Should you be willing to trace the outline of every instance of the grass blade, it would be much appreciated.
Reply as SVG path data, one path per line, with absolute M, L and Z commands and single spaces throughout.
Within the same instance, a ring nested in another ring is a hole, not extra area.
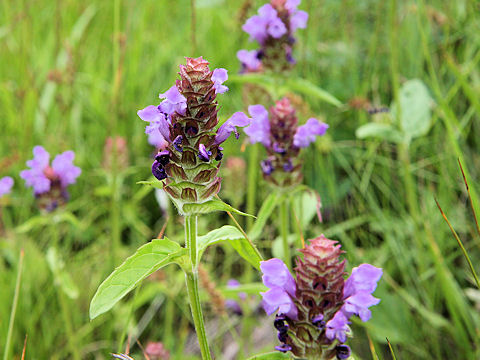
M 470 188 L 467 181 L 466 176 L 463 169 L 460 159 L 457 159 L 460 167 L 465 185 L 469 199 L 470 204 L 475 222 L 476 227 L 478 235 L 480 236 L 480 228 L 476 214 L 474 206 L 470 192 Z
M 387 337 L 386 340 L 388 344 L 389 349 L 392 356 L 393 360 L 396 360 L 396 357 L 392 346 L 389 340 L 388 339 Z
M 480 289 L 480 282 L 477 275 L 475 271 L 472 263 L 464 246 L 462 242 L 453 228 L 451 224 L 446 216 L 437 200 L 435 198 L 435 201 L 443 217 L 447 223 L 458 244 L 460 247 L 467 261 L 478 288 Z

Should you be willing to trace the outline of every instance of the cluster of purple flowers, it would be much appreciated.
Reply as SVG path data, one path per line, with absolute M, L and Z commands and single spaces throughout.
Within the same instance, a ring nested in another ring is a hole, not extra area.
M 242 64 L 242 72 L 257 72 L 265 69 L 278 70 L 282 71 L 287 69 L 293 65 L 295 61 L 292 55 L 292 48 L 295 41 L 294 35 L 297 29 L 306 27 L 308 16 L 307 12 L 296 9 L 301 0 L 272 0 L 258 9 L 258 14 L 250 17 L 242 27 L 243 30 L 250 35 L 250 40 L 258 42 L 260 49 L 256 50 L 241 50 L 237 52 L 237 56 Z
M 316 137 L 324 135 L 328 129 L 328 125 L 314 118 L 309 118 L 305 125 L 297 126 L 298 122 L 295 109 L 292 107 L 288 98 L 283 98 L 270 108 L 270 113 L 261 105 L 253 105 L 249 106 L 248 111 L 252 118 L 251 125 L 244 129 L 251 143 L 261 143 L 265 148 L 267 152 L 267 158 L 261 162 L 261 165 L 264 177 L 269 181 L 278 186 L 285 187 L 298 183 L 301 179 L 301 164 L 298 157 L 301 148 L 309 147 L 310 143 L 315 142 Z
M 215 131 L 215 127 L 218 123 L 216 95 L 225 93 L 229 88 L 222 84 L 228 79 L 227 71 L 221 68 L 210 71 L 207 61 L 201 58 L 186 58 L 186 65 L 180 65 L 180 79 L 165 93 L 160 94 L 160 98 L 164 100 L 157 106 L 151 105 L 137 112 L 138 116 L 143 120 L 149 123 L 145 131 L 151 139 L 155 139 L 155 145 L 160 149 L 152 166 L 152 173 L 159 180 L 166 180 L 163 187 L 176 203 L 206 201 L 216 194 L 220 188 L 220 178 L 216 177 L 219 168 L 212 161 L 220 161 L 223 156 L 221 144 L 229 137 L 232 132 L 238 137 L 237 127 L 249 126 L 250 120 L 244 113 L 237 112 Z
M 300 251 L 304 254 L 303 259 L 297 258 L 296 280 L 291 274 L 286 265 L 279 259 L 274 258 L 261 263 L 263 284 L 270 289 L 262 294 L 264 309 L 268 315 L 278 312 L 274 325 L 278 332 L 278 338 L 283 344 L 275 348 L 280 351 L 291 351 L 294 355 L 302 357 L 321 356 L 326 359 L 334 358 L 345 359 L 349 357 L 350 349 L 344 344 L 351 331 L 349 327 L 351 317 L 355 315 L 365 322 L 372 316 L 369 307 L 379 304 L 380 300 L 372 296 L 382 275 L 382 269 L 369 264 L 363 264 L 353 269 L 349 279 L 344 280 L 344 262 L 338 257 L 342 252 L 336 242 L 322 236 L 310 241 L 309 245 Z
M 68 200 L 67 186 L 75 183 L 77 178 L 81 173 L 81 169 L 73 164 L 75 156 L 74 151 L 67 151 L 56 156 L 50 165 L 50 154 L 41 146 L 35 146 L 33 150 L 34 158 L 26 163 L 29 169 L 24 170 L 20 173 L 20 177 L 24 179 L 27 187 L 32 187 L 36 198 L 40 200 L 39 206 L 50 212 Z

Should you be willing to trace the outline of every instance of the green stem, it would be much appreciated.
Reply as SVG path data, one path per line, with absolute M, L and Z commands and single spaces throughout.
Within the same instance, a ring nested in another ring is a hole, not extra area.
M 22 248 L 19 259 L 17 276 L 13 301 L 10 317 L 7 335 L 4 355 L 2 360 L 9 360 L 9 355 L 14 323 L 19 296 L 20 290 L 21 278 L 23 266 L 24 252 Z
M 248 163 L 248 167 L 247 202 L 247 213 L 251 214 L 255 214 L 256 191 L 258 184 L 257 177 L 259 165 L 258 163 L 259 151 L 259 144 L 253 144 L 250 147 Z M 253 225 L 253 217 L 247 217 L 247 230 L 250 230 Z
M 192 266 L 191 272 L 185 272 L 187 290 L 193 319 L 202 355 L 202 359 L 207 360 L 212 360 L 205 329 L 199 294 L 198 279 L 198 263 L 196 242 L 197 232 L 197 217 L 193 215 L 187 215 L 185 218 L 185 233 L 186 239 L 185 243 L 188 250 Z
M 71 354 L 74 360 L 82 360 L 78 352 L 80 350 L 76 344 L 76 338 L 74 334 L 72 322 L 70 316 L 69 308 L 66 301 L 63 291 L 60 286 L 56 286 L 56 290 L 61 309 L 61 313 L 65 327 L 65 330 L 67 338 L 67 343 Z
M 280 226 L 280 230 L 281 234 L 284 253 L 284 258 L 285 262 L 289 269 L 291 269 L 291 260 L 290 247 L 288 241 L 288 233 L 289 229 L 288 216 L 288 200 L 284 200 L 279 207 L 280 212 L 279 216 Z

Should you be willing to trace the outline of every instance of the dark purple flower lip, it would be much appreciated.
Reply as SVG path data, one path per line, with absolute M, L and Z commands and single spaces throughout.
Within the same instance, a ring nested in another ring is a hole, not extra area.
M 278 330 L 280 331 L 288 329 L 288 324 L 285 323 L 286 319 L 287 319 L 285 315 L 284 314 L 281 314 L 277 315 L 275 320 L 274 321 L 274 327 Z
M 260 165 L 261 165 L 262 170 L 264 174 L 268 176 L 269 175 L 274 171 L 273 165 L 271 161 L 269 160 L 263 160 Z
M 212 152 L 207 150 L 204 144 L 200 144 L 199 147 L 199 153 L 198 155 L 199 159 L 206 162 L 210 160 L 210 156 L 212 155 Z
M 218 147 L 217 154 L 215 158 L 216 161 L 218 161 L 222 160 L 223 156 L 223 149 L 222 147 Z
M 283 168 L 285 172 L 289 172 L 293 171 L 293 165 L 291 161 L 292 160 L 286 160 L 288 161 L 283 164 Z
M 292 347 L 290 345 L 286 344 L 281 344 L 283 345 L 275 346 L 275 350 L 277 350 L 281 352 L 285 353 L 292 350 Z
M 165 150 L 158 153 L 157 154 L 155 158 L 155 160 L 159 162 L 160 164 L 164 166 L 169 163 L 170 159 L 170 154 L 168 150 Z
M 337 359 L 342 360 L 348 359 L 350 357 L 351 351 L 349 346 L 345 345 L 338 345 L 335 350 L 336 350 L 336 355 Z
M 277 335 L 278 338 L 280 342 L 286 343 L 285 342 L 287 341 L 288 337 L 287 331 L 279 331 Z
M 178 135 L 174 140 L 173 143 L 175 149 L 180 152 L 183 152 L 183 145 L 182 143 L 183 139 L 182 135 Z
M 278 143 L 274 143 L 273 146 L 273 150 L 277 153 L 282 154 L 286 153 L 286 150 L 279 145 Z
M 166 172 L 163 166 L 159 161 L 155 160 L 152 165 L 152 174 L 159 180 L 163 180 L 168 177 L 167 176 Z
M 318 316 L 313 317 L 311 321 L 313 325 L 317 326 L 320 329 L 324 328 L 326 324 L 324 320 L 323 321 L 324 317 L 322 314 L 316 315 Z

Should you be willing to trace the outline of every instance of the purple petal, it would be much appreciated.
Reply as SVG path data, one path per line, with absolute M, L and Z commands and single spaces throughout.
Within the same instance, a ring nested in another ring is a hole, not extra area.
M 275 38 L 279 38 L 286 34 L 287 33 L 287 29 L 285 25 L 281 20 L 280 18 L 276 17 L 269 22 L 268 27 L 268 32 L 271 36 Z
M 0 179 L 0 197 L 10 193 L 12 188 L 14 184 L 14 179 L 8 176 L 7 176 Z
M 249 137 L 250 142 L 253 144 L 258 142 L 262 143 L 266 147 L 270 146 L 270 125 L 268 117 L 268 111 L 261 105 L 252 105 L 248 107 L 249 113 L 252 117 L 251 123 L 249 127 L 245 128 L 244 131 Z
M 212 155 L 211 151 L 207 151 L 207 150 L 204 144 L 200 144 L 199 147 L 199 152 L 198 156 L 201 160 L 206 162 L 210 160 L 210 156 Z
M 246 126 L 250 124 L 250 119 L 242 112 L 236 112 L 221 126 L 218 128 L 216 136 L 213 144 L 220 144 L 224 142 L 230 135 L 233 131 L 237 136 L 238 134 L 236 127 L 242 127 Z
M 344 290 L 344 298 L 350 297 L 357 292 L 361 291 L 365 291 L 369 293 L 373 293 L 375 291 L 377 284 L 383 273 L 382 269 L 369 264 L 361 264 L 360 266 L 353 268 L 350 277 L 346 280 Z
M 73 161 L 75 157 L 74 151 L 67 151 L 63 153 L 56 156 L 52 163 L 52 168 L 61 181 L 61 186 L 64 188 L 71 184 L 73 184 L 76 182 L 76 178 L 81 174 L 81 169 L 73 165 Z
M 294 146 L 301 148 L 307 147 L 310 143 L 315 142 L 316 136 L 320 136 L 324 135 L 329 126 L 328 125 L 313 118 L 309 118 L 307 123 L 303 125 L 298 127 L 296 132 L 294 136 L 293 142 Z
M 380 299 L 374 298 L 371 294 L 367 292 L 361 291 L 350 297 L 346 299 L 342 309 L 342 310 L 348 318 L 353 315 L 358 315 L 364 322 L 369 320 L 371 316 L 371 312 L 367 309 L 371 306 L 376 305 L 380 302 Z
M 334 340 L 336 337 L 340 342 L 344 343 L 347 339 L 347 335 L 346 335 L 349 330 L 348 324 L 350 323 L 344 314 L 340 311 L 338 311 L 331 320 L 327 322 L 326 327 L 326 337 L 331 340 Z
M 242 26 L 242 30 L 243 30 L 250 35 L 250 41 L 256 40 L 259 44 L 263 44 L 264 41 L 267 37 L 267 26 L 268 22 L 260 16 L 254 15 L 246 21 L 246 23 Z
M 270 288 L 274 288 L 277 287 L 281 288 L 295 298 L 296 288 L 295 281 L 288 268 L 281 259 L 273 258 L 266 261 L 262 261 L 260 264 L 260 268 L 263 274 L 262 279 L 264 285 Z
M 290 12 L 291 12 L 297 9 L 298 5 L 300 4 L 301 0 L 287 0 L 285 3 L 285 8 Z
M 258 9 L 258 13 L 262 19 L 266 20 L 267 21 L 271 21 L 277 18 L 278 18 L 277 13 L 277 12 L 273 7 L 272 5 L 267 3 Z
M 44 171 L 48 166 L 50 156 L 48 152 L 41 146 L 35 146 L 33 150 L 34 158 L 26 162 L 27 166 L 31 169 L 24 170 L 20 173 L 20 177 L 25 180 L 27 187 L 32 187 L 36 195 L 41 194 L 49 191 L 51 183 L 49 179 L 45 176 Z
M 149 133 L 148 134 L 148 143 L 154 146 L 158 149 L 165 149 L 168 145 L 168 141 L 165 139 L 157 128 L 156 130 Z
M 224 82 L 228 79 L 228 74 L 226 69 L 220 68 L 218 68 L 214 70 L 211 78 L 214 83 L 215 93 L 220 94 L 222 94 L 228 91 L 228 87 L 227 87 L 221 84 Z
M 186 107 L 186 99 L 179 91 L 175 85 L 170 88 L 164 93 L 159 94 L 159 98 L 166 98 L 160 104 L 158 108 L 160 112 L 170 115 L 176 112 L 181 115 L 185 115 Z
M 162 116 L 164 117 L 164 115 L 159 111 L 157 106 L 151 105 L 141 110 L 137 111 L 137 115 L 143 120 L 148 122 L 152 122 L 159 121 Z
M 274 313 L 278 310 L 280 314 L 284 314 L 292 319 L 297 319 L 298 315 L 298 311 L 293 301 L 287 292 L 282 289 L 278 287 L 276 287 L 261 294 L 263 298 L 262 304 L 266 313 L 270 315 Z
M 290 19 L 290 29 L 292 33 L 296 31 L 298 28 L 302 28 L 302 29 L 306 28 L 308 19 L 308 15 L 309 14 L 304 11 L 295 11 L 297 12 L 293 13 Z
M 244 67 L 249 71 L 254 71 L 259 69 L 261 65 L 261 61 L 258 58 L 258 52 L 259 51 L 255 50 L 248 51 L 244 49 L 237 51 L 237 57 Z

